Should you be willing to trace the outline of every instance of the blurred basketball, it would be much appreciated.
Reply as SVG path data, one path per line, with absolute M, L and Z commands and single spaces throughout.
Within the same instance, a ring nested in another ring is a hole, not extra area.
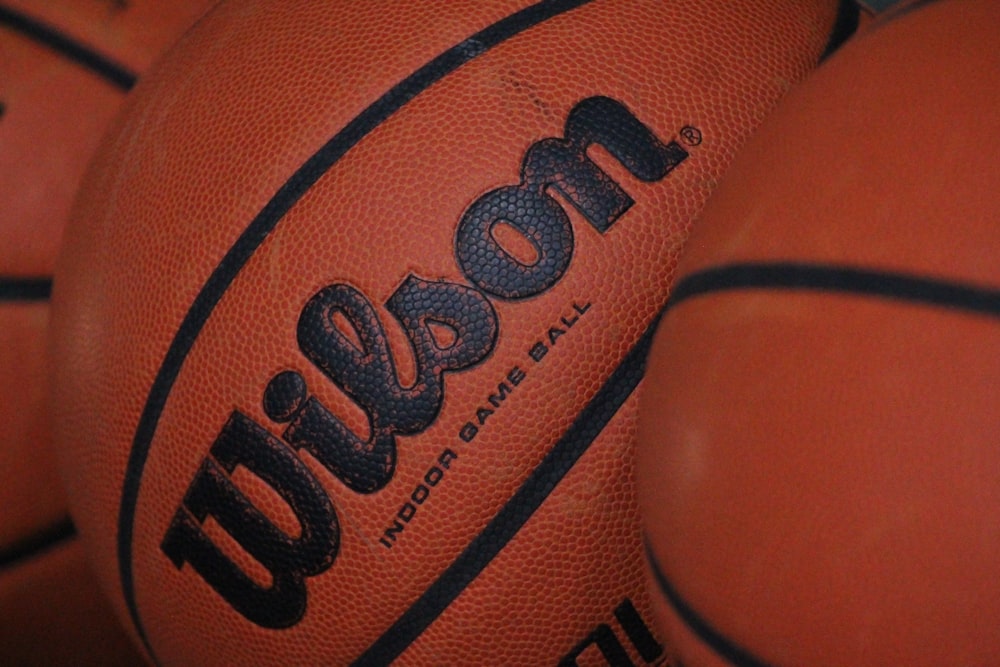
M 915 2 L 883 17 L 843 48 L 786 98 L 737 160 L 695 227 L 650 359 L 640 422 L 639 485 L 661 626 L 686 665 L 991 665 L 1000 662 L 1000 590 L 995 573 L 1000 554 L 1000 414 L 995 403 L 1000 371 L 1000 265 L 997 260 L 1000 118 L 994 111 L 1000 102 L 1000 5 L 989 0 Z
M 51 277 L 61 235 L 82 171 L 138 73 L 210 3 L 204 0 L 177 3 L 34 1 L 0 3 L 0 313 L 0 417 L 7 431 L 0 453 L 0 664 L 110 664 L 137 660 L 100 597 L 74 533 L 50 450 L 50 425 L 45 412 L 45 340 Z
M 101 574 L 151 655 L 163 665 L 302 664 L 513 665 L 663 662 L 664 646 L 650 629 L 631 456 L 635 434 L 636 394 L 652 322 L 662 307 L 691 221 L 748 134 L 856 16 L 833 1 L 776 0 L 743 3 L 588 0 L 394 3 L 289 3 L 260 0 L 220 3 L 138 88 L 125 118 L 102 148 L 75 212 L 56 278 L 55 407 L 60 453 L 73 508 Z

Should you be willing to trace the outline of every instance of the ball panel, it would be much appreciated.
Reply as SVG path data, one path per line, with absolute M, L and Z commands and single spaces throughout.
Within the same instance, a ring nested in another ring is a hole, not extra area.
M 142 663 L 142 659 L 123 632 L 89 569 L 82 544 L 79 540 L 71 539 L 60 543 L 13 568 L 0 570 L 0 655 L 6 664 L 45 667 L 71 667 L 92 665 L 96 667 L 133 667 Z
M 635 664 L 648 664 L 665 652 L 658 638 L 651 642 L 656 648 L 644 646 L 642 656 L 614 615 L 617 609 L 632 609 L 641 620 L 640 633 L 652 619 L 646 595 L 637 596 L 633 582 L 641 579 L 640 535 L 634 523 L 620 521 L 620 516 L 635 512 L 631 445 L 634 441 L 636 399 L 634 393 L 560 481 L 557 493 L 551 495 L 483 571 L 400 658 L 401 663 L 434 665 L 444 656 L 456 664 L 473 664 L 486 655 L 502 656 L 508 664 L 527 664 L 541 655 L 553 656 L 553 662 L 574 653 L 602 623 L 610 627 Z M 582 658 L 594 660 L 595 648 L 589 645 Z M 560 633 L 554 637 L 551 619 L 559 619 Z
M 89 157 L 95 149 L 105 128 L 121 102 L 122 91 L 96 81 L 87 72 L 48 48 L 5 26 L 0 26 L 0 37 L 3 41 L 4 57 L 0 69 L 4 81 L 0 94 L 5 110 L 0 122 L 0 171 L 5 174 L 6 202 L 0 234 L 3 249 L 0 257 L 5 275 L 24 276 L 51 275 L 63 225 L 68 217 L 71 200 Z M 61 122 L 68 108 L 74 109 L 74 123 Z M 45 127 L 46 139 L 39 141 L 39 127 Z M 66 150 L 67 145 L 78 150 Z
M 50 0 L 41 4 L 36 0 L 7 0 L 3 10 L 5 14 L 17 15 L 59 36 L 55 39 L 74 43 L 70 50 L 86 50 L 124 70 L 121 79 L 126 81 L 130 74 L 147 70 L 154 60 L 215 4 L 215 0 L 193 0 L 175 3 L 158 3 L 145 0 L 100 0 L 96 2 L 80 3 L 73 0 Z
M 46 303 L 0 304 L 0 347 L 4 370 L 12 386 L 5 389 L 4 401 L 0 401 L 0 418 L 12 434 L 0 449 L 0 471 L 4 471 L 4 482 L 0 487 L 0 505 L 4 508 L 3 519 L 0 523 L 0 549 L 29 537 L 42 526 L 52 525 L 66 516 L 66 500 L 49 450 L 50 428 L 45 414 L 46 400 L 43 384 L 29 380 L 44 375 L 45 330 L 48 322 L 48 307 Z
M 657 406 L 655 418 L 647 418 L 645 443 L 671 443 L 656 452 L 658 476 L 643 487 L 655 551 L 665 575 L 688 604 L 726 639 L 773 664 L 841 664 L 853 661 L 909 660 L 935 651 L 951 618 L 966 614 L 995 616 L 991 591 L 968 584 L 988 570 L 1000 547 L 993 522 L 983 520 L 982 508 L 996 501 L 989 453 L 980 446 L 994 427 L 987 393 L 969 396 L 966 387 L 989 385 L 1000 367 L 982 359 L 981 348 L 962 341 L 997 342 L 997 325 L 988 318 L 965 318 L 948 311 L 840 295 L 735 291 L 686 302 L 664 321 L 658 349 L 685 349 L 684 359 L 651 359 L 649 398 Z M 969 645 L 963 661 L 973 665 L 987 654 L 987 624 L 961 623 L 938 657 Z M 975 542 L 975 553 L 953 546 Z M 925 396 L 932 385 L 935 399 L 929 406 Z M 727 406 L 724 419 L 718 409 L 719 400 Z
M 987 46 L 998 8 L 989 5 L 956 11 L 947 1 L 929 4 L 863 33 L 822 67 L 771 116 L 747 147 L 747 158 L 738 161 L 712 204 L 713 224 L 700 229 L 685 253 L 689 273 L 724 263 L 763 261 L 802 261 L 865 267 L 987 286 L 993 284 L 995 263 L 988 251 L 994 234 L 990 216 L 983 214 L 993 203 L 994 154 L 981 148 L 997 133 L 993 116 L 973 111 L 981 104 L 991 104 L 999 94 L 991 74 L 1000 64 L 998 53 Z M 731 196 L 727 190 L 770 192 L 778 181 L 782 190 L 773 197 Z M 822 133 L 799 118 L 822 118 Z M 914 202 L 926 202 L 934 207 L 916 212 Z M 941 30 L 941 22 L 946 20 L 951 29 Z M 820 89 L 844 94 L 820 94 Z

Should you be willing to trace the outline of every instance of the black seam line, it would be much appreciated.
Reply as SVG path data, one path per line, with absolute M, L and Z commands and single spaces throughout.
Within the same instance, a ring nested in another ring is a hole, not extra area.
M 719 656 L 737 667 L 772 667 L 769 663 L 762 661 L 724 636 L 709 624 L 690 606 L 684 600 L 666 578 L 646 536 L 644 536 L 644 550 L 647 563 L 661 593 L 680 618 L 696 636 Z
M 0 550 L 0 571 L 23 564 L 75 538 L 77 533 L 70 517 L 66 517 L 26 538 Z
M 59 32 L 54 28 L 14 10 L 0 6 L 0 24 L 8 27 L 28 38 L 60 54 L 90 71 L 123 91 L 129 91 L 135 84 L 137 76 L 127 68 L 107 57 L 75 41 L 71 38 Z
M 149 655 L 155 660 L 155 654 L 149 642 L 137 608 L 132 569 L 132 543 L 136 503 L 144 468 L 160 416 L 183 364 L 194 343 L 222 296 L 250 258 L 285 215 L 315 183 L 361 140 L 415 97 L 452 72 L 501 43 L 547 20 L 593 1 L 589 0 L 544 0 L 507 17 L 442 53 L 391 89 L 351 121 L 300 167 L 253 220 L 226 254 L 199 293 L 177 331 L 151 388 L 137 426 L 123 482 L 117 537 L 118 545 L 119 574 L 126 604 L 132 621 Z
M 860 18 L 860 7 L 855 0 L 841 0 L 836 19 L 827 44 L 820 58 L 820 62 L 824 61 L 835 52 L 858 30 Z
M 25 278 L 5 276 L 0 276 L 0 302 L 29 302 L 46 301 L 50 298 L 52 286 L 52 279 L 47 277 L 31 278 Z
M 844 266 L 778 262 L 735 264 L 720 266 L 689 275 L 678 282 L 668 304 L 668 309 L 700 296 L 729 291 L 752 289 L 815 290 L 882 298 L 938 307 L 1000 318 L 1000 290 L 972 285 L 897 273 L 874 271 Z
M 547 454 L 525 482 L 456 559 L 402 616 L 353 663 L 351 667 L 375 667 L 392 663 L 463 592 L 517 534 L 575 465 L 637 387 L 645 372 L 645 363 L 659 319 L 658 316 L 602 387 L 584 408 L 566 432 Z

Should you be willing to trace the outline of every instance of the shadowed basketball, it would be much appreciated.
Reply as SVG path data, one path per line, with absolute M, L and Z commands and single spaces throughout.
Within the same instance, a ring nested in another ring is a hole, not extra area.
M 996 391 L 1000 378 L 1000 288 L 997 181 L 998 103 L 1000 4 L 981 0 L 912 3 L 879 18 L 789 95 L 748 144 L 696 225 L 650 359 L 640 427 L 638 470 L 658 619 L 686 665 L 990 665 L 1000 660 L 1000 596 L 995 575 L 1000 546 Z
M 196 19 L 209 2 L 76 2 L 68 0 L 0 1 L 0 301 L 0 419 L 5 426 L 0 461 L 0 663 L 22 665 L 133 664 L 139 659 L 121 633 L 89 570 L 69 517 L 51 451 L 50 419 L 47 413 L 45 344 L 52 274 L 64 225 L 85 167 L 139 72 L 145 70 L 158 53 Z

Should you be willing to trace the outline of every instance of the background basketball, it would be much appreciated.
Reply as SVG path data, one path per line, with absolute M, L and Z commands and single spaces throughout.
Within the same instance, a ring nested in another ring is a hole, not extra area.
M 219 4 L 140 85 L 86 179 L 57 272 L 54 405 L 61 461 L 76 518 L 107 588 L 147 649 L 163 665 L 302 664 L 510 665 L 658 663 L 665 650 L 650 629 L 633 484 L 634 396 L 653 319 L 662 308 L 690 222 L 745 138 L 789 87 L 811 69 L 839 30 L 851 26 L 856 11 L 829 1 L 774 0 L 754 3 L 593 0 L 293 4 L 261 0 Z
M 35 0 L 0 3 L 0 418 L 6 429 L 0 454 L 0 664 L 70 664 L 132 662 L 138 659 L 121 633 L 86 566 L 83 551 L 76 542 L 50 450 L 49 422 L 45 409 L 45 331 L 48 319 L 48 297 L 58 244 L 79 179 L 100 138 L 138 73 L 146 68 L 154 57 L 204 10 L 209 2 L 91 2 Z
M 1000 72 L 1000 4 L 987 0 L 952 0 L 914 3 L 885 17 L 845 46 L 784 100 L 740 155 L 694 229 L 650 360 L 640 420 L 639 487 L 651 554 L 659 569 L 656 598 L 668 641 L 677 645 L 685 665 L 994 665 L 1000 663 L 1000 587 L 995 573 L 1000 556 L 1000 461 L 996 396 L 1000 380 L 1000 292 L 998 178 Z

